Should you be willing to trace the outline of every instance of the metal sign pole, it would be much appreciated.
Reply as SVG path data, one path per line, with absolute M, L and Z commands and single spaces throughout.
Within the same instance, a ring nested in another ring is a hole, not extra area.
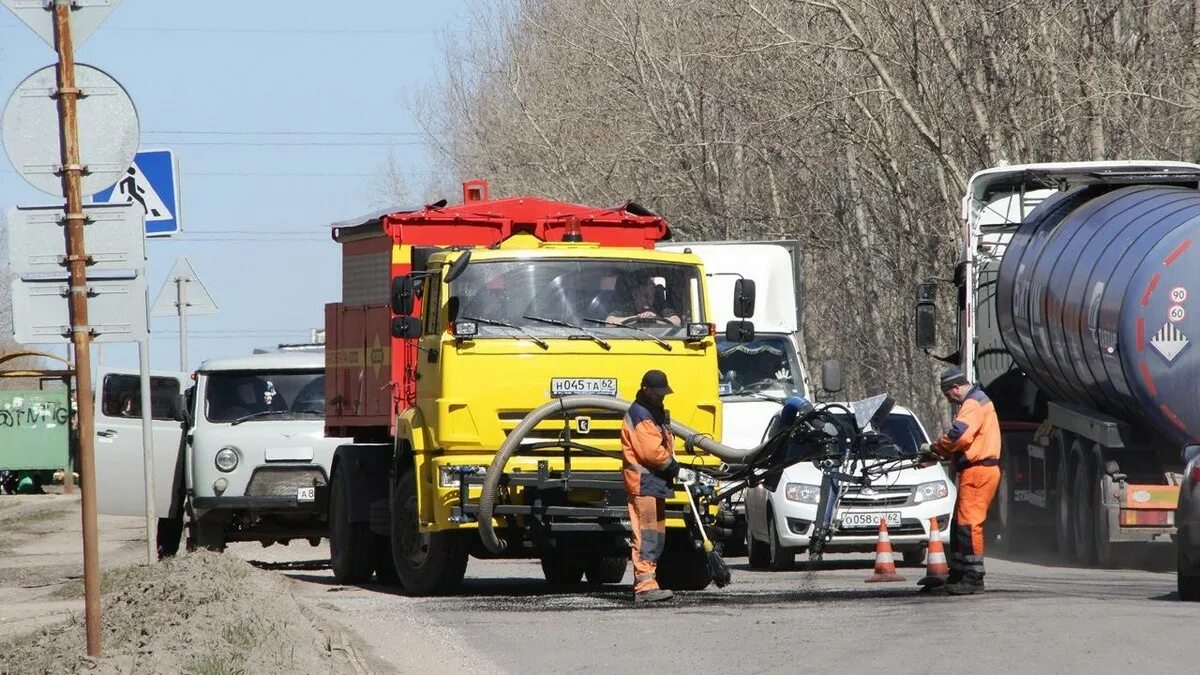
M 85 605 L 85 621 L 87 654 L 96 657 L 101 655 L 100 632 L 101 615 L 94 444 L 95 440 L 93 397 L 87 300 L 88 294 L 86 273 L 88 260 L 84 245 L 84 216 L 82 200 L 80 152 L 78 142 L 77 100 L 80 92 L 75 84 L 74 61 L 70 22 L 71 3 L 67 0 L 56 0 L 54 7 L 54 44 L 58 57 L 57 67 L 58 103 L 63 192 L 66 202 L 66 263 L 69 269 L 69 308 L 72 342 L 75 349 L 75 372 L 78 398 Z
M 185 373 L 188 372 L 187 345 L 187 284 L 189 279 L 181 277 L 176 279 L 177 289 L 177 304 L 179 319 L 180 343 L 180 370 Z
M 157 519 L 154 484 L 153 456 L 152 412 L 149 355 L 149 340 L 143 339 L 138 342 L 140 377 L 140 386 L 142 434 L 144 462 L 146 513 L 147 565 L 153 565 L 156 559 L 156 529 Z

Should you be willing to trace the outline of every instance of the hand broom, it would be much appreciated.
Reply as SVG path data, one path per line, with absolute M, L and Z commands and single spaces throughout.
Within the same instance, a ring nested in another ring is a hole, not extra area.
M 719 589 L 731 583 L 731 570 L 715 549 L 707 535 L 696 504 L 690 485 L 687 485 L 688 501 L 694 516 L 697 527 L 700 533 L 706 558 L 706 563 L 713 581 Z

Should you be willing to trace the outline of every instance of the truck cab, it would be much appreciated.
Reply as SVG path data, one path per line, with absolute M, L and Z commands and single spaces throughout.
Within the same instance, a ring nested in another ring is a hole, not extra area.
M 221 549 L 229 541 L 286 542 L 293 538 L 304 538 L 315 544 L 325 535 L 329 471 L 334 450 L 341 440 L 324 438 L 324 353 L 284 352 L 205 361 L 195 374 L 195 385 L 188 392 L 188 420 L 185 427 L 185 485 L 190 519 L 188 536 L 190 545 Z

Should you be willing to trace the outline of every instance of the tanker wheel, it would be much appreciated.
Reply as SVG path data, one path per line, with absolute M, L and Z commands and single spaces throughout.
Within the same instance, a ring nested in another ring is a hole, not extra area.
M 350 523 L 349 490 L 347 483 L 346 472 L 335 469 L 331 483 L 328 522 L 331 566 L 335 579 L 341 584 L 359 584 L 370 580 L 375 565 L 374 552 L 374 535 L 370 532 L 368 523 Z
M 1131 546 L 1125 543 L 1113 542 L 1110 538 L 1110 520 L 1111 514 L 1104 502 L 1105 482 L 1106 472 L 1101 462 L 1095 461 L 1094 466 L 1093 483 L 1096 487 L 1094 492 L 1095 498 L 1092 509 L 1094 513 L 1093 526 L 1093 541 L 1098 565 L 1107 568 L 1112 568 L 1118 566 L 1127 559 L 1127 554 L 1131 553 Z
M 1057 469 L 1056 481 L 1055 516 L 1055 540 L 1058 553 L 1065 562 L 1073 559 L 1075 550 L 1073 533 L 1072 485 L 1072 467 L 1069 456 L 1064 453 Z
M 593 558 L 584 571 L 588 583 L 593 585 L 612 584 L 620 583 L 623 579 L 631 558 L 627 556 L 604 556 Z
M 1096 563 L 1096 552 L 1093 540 L 1093 531 L 1095 518 L 1092 506 L 1095 502 L 1097 487 L 1093 481 L 1094 471 L 1093 467 L 1094 461 L 1090 455 L 1085 453 L 1079 456 L 1075 465 L 1073 488 L 1074 519 L 1073 530 L 1076 559 L 1081 565 L 1092 565 Z
M 423 532 L 419 528 L 419 508 L 414 471 L 408 470 L 393 488 L 391 502 L 391 547 L 396 573 L 405 594 L 419 596 L 452 594 L 458 590 L 464 577 L 469 557 L 469 541 L 463 531 Z

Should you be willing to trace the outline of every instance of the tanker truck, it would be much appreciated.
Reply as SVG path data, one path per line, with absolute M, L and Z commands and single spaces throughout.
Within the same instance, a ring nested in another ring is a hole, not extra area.
M 1183 466 L 1181 451 L 1200 437 L 1200 351 L 1190 345 L 1200 337 L 1200 261 L 1200 165 L 1158 161 L 1059 163 L 992 168 L 973 175 L 962 203 L 963 248 L 953 276 L 957 289 L 957 352 L 940 359 L 959 365 L 993 400 L 1003 427 L 1002 478 L 988 529 L 1011 549 L 1052 538 L 1061 556 L 1082 564 L 1115 565 L 1127 549 L 1171 540 Z M 935 346 L 937 283 L 922 283 L 917 286 L 916 341 L 927 352 Z

